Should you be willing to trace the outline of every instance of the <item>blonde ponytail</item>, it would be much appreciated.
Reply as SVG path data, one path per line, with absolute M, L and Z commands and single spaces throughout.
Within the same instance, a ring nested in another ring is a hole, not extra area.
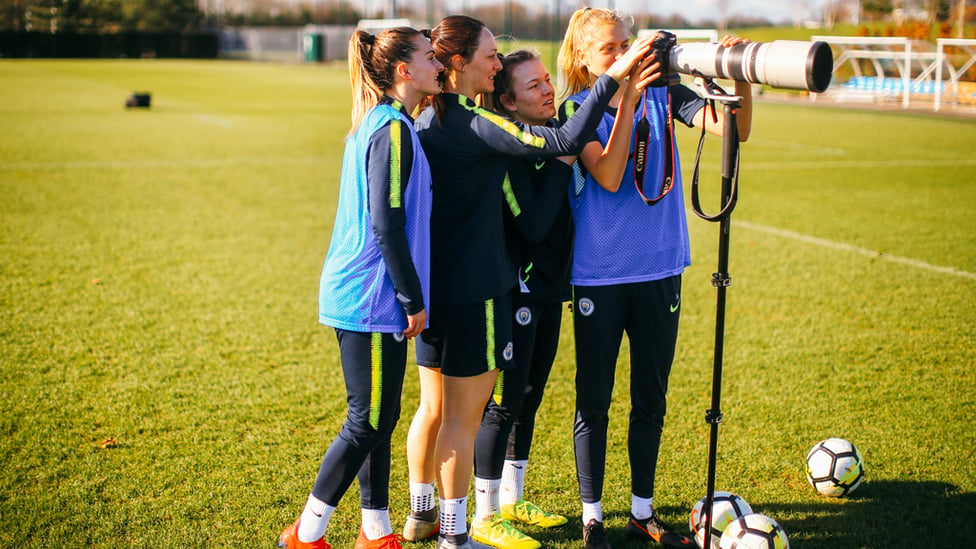
M 352 89 L 351 133 L 355 131 L 368 111 L 377 105 L 387 91 L 393 87 L 395 69 L 398 62 L 409 62 L 417 49 L 413 38 L 422 32 L 409 27 L 395 27 L 374 36 L 364 31 L 355 31 L 348 45 L 348 57 L 350 81 Z
M 349 42 L 348 51 L 348 59 L 350 80 L 352 91 L 351 129 L 350 133 L 356 130 L 366 113 L 378 103 L 382 96 L 383 91 L 377 87 L 370 72 L 373 46 L 375 43 L 376 37 L 364 31 L 355 31 Z

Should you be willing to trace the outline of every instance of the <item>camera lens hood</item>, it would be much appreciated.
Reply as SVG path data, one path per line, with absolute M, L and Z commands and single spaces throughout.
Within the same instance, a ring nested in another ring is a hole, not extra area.
M 831 81 L 833 66 L 833 55 L 829 45 L 825 42 L 778 40 L 770 42 L 754 42 L 738 44 L 727 48 L 715 43 L 681 43 L 671 48 L 669 57 L 671 70 L 686 74 L 692 74 L 696 71 L 708 77 L 729 79 L 764 84 L 777 88 L 805 90 L 821 93 L 827 89 Z

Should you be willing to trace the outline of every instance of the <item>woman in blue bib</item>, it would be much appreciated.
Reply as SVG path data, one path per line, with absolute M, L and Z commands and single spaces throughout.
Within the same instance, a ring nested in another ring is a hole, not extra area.
M 358 30 L 350 40 L 348 57 L 353 94 L 352 129 L 346 140 L 334 230 L 320 280 L 319 322 L 336 330 L 347 394 L 348 418 L 327 450 L 302 514 L 280 535 L 279 547 L 294 549 L 328 549 L 325 535 L 331 516 L 354 479 L 359 478 L 362 524 L 355 549 L 400 549 L 399 536 L 393 533 L 387 508 L 391 456 L 390 437 L 400 415 L 400 399 L 405 370 L 408 339 L 418 336 L 426 326 L 429 298 L 431 188 L 429 168 L 410 115 L 425 96 L 440 92 L 438 77 L 443 68 L 424 33 L 401 26 L 374 36 Z
M 626 532 L 630 537 L 653 540 L 668 547 L 691 547 L 693 542 L 673 529 L 653 513 L 654 480 L 666 408 L 666 392 L 676 343 L 681 300 L 681 275 L 690 262 L 689 238 L 683 198 L 680 164 L 671 128 L 675 119 L 689 126 L 702 126 L 720 136 L 723 128 L 722 112 L 716 112 L 718 123 L 712 122 L 712 110 L 700 96 L 681 84 L 651 86 L 639 94 L 632 88 L 624 88 L 612 99 L 593 140 L 585 146 L 579 158 L 580 173 L 570 191 L 576 230 L 572 276 L 577 367 L 574 442 L 584 528 L 584 548 L 609 549 L 601 505 L 606 457 L 608 418 L 618 352 L 625 331 L 630 342 L 630 400 L 628 447 L 631 470 L 631 507 Z M 567 99 L 560 108 L 562 117 L 568 116 L 591 94 L 591 83 L 618 57 L 630 49 L 630 18 L 612 10 L 585 8 L 573 13 L 559 55 L 560 76 Z M 737 81 L 734 92 L 743 98 L 737 117 L 740 141 L 747 140 L 751 124 L 751 85 Z M 648 125 L 643 181 L 635 185 L 634 156 L 638 120 L 646 117 Z M 730 46 L 742 40 L 726 36 L 722 45 Z

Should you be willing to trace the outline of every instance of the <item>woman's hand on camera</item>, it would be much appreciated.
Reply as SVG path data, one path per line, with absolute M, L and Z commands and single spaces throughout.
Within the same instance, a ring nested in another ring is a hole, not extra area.
M 619 83 L 623 84 L 625 79 L 629 76 L 631 72 L 644 58 L 650 50 L 653 37 L 645 37 L 634 41 L 628 49 L 606 70 L 606 74 L 615 80 Z
M 722 47 L 728 48 L 738 44 L 743 44 L 752 42 L 750 40 L 739 37 L 732 35 L 724 35 L 719 42 Z
M 625 87 L 624 101 L 631 104 L 636 105 L 644 89 L 653 82 L 659 78 L 663 77 L 661 70 L 661 63 L 655 59 L 653 55 L 645 55 L 632 69 L 627 80 Z
M 720 45 L 727 48 L 740 44 L 746 44 L 751 42 L 750 40 L 731 35 L 726 35 L 719 41 Z M 745 81 L 737 81 L 735 83 L 735 94 L 747 98 L 751 98 L 752 92 L 752 85 Z
M 640 70 L 637 75 L 637 79 L 635 85 L 639 91 L 643 91 L 646 87 L 650 86 L 660 79 L 665 79 L 669 77 L 662 72 L 662 62 L 652 55 L 648 57 L 649 63 Z

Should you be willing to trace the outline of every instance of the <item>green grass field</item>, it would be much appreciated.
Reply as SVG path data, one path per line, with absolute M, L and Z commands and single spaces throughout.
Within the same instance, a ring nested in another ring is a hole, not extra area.
M 334 215 L 343 137 L 348 128 L 349 94 L 344 67 L 172 61 L 0 61 L 0 486 L 0 547 L 274 547 L 279 531 L 299 514 L 325 449 L 345 417 L 344 392 L 334 336 L 316 322 L 318 278 Z M 976 513 L 976 151 L 976 122 L 911 114 L 759 102 L 752 137 L 743 147 L 740 201 L 731 226 L 731 264 L 717 488 L 738 493 L 784 526 L 795 549 L 971 547 L 969 528 Z M 681 331 L 654 502 L 666 519 L 685 531 L 690 507 L 704 495 L 714 330 L 717 226 L 690 217 L 694 264 L 685 275 Z M 579 547 L 582 534 L 572 452 L 573 344 L 567 314 L 559 354 L 539 419 L 526 496 L 573 519 L 559 531 L 526 530 L 551 548 Z M 831 436 L 850 438 L 864 453 L 868 477 L 852 498 L 836 500 L 818 496 L 804 478 L 804 455 L 815 442 Z M 605 509 L 615 547 L 636 547 L 622 536 L 630 500 L 626 451 L 627 363 L 621 359 L 612 418 Z M 417 399 L 416 375 L 408 375 L 395 447 L 391 513 L 397 529 L 408 507 L 404 436 Z M 358 493 L 352 489 L 333 519 L 328 538 L 335 548 L 351 548 L 359 527 Z M 712 139 L 702 162 L 707 205 L 715 202 L 720 141 Z M 152 110 L 126 110 L 123 100 L 137 89 L 153 92 Z M 690 177 L 697 130 L 681 133 L 685 178 Z

